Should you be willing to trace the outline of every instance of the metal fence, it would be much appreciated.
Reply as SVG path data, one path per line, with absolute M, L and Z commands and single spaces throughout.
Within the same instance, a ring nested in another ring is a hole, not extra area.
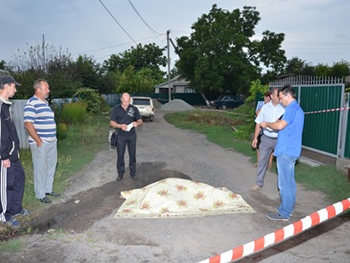
M 17 131 L 20 142 L 20 148 L 23 149 L 27 149 L 29 148 L 28 139 L 28 134 L 24 126 L 24 112 L 23 110 L 27 100 L 13 100 L 13 103 L 11 109 L 13 118 Z
M 270 83 L 270 87 L 280 87 L 289 84 L 293 86 L 297 94 L 297 99 L 305 114 L 305 118 L 303 134 L 303 148 L 311 150 L 334 157 L 349 157 L 350 151 L 349 147 L 350 143 L 347 134 L 349 134 L 348 125 L 348 109 L 346 105 L 348 104 L 347 97 L 345 93 L 345 86 L 342 78 L 324 77 L 294 76 Z M 348 142 L 346 146 L 346 141 Z

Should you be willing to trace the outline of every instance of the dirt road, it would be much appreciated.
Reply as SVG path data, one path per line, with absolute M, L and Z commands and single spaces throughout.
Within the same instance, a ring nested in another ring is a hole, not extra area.
M 293 220 L 289 222 L 271 222 L 265 215 L 280 203 L 276 187 L 277 179 L 275 174 L 267 172 L 265 188 L 258 192 L 250 192 L 249 187 L 255 182 L 256 172 L 248 158 L 229 149 L 224 149 L 207 141 L 204 136 L 190 131 L 178 129 L 165 122 L 161 111 L 157 111 L 154 122 L 146 122 L 138 130 L 137 167 L 139 180 L 134 181 L 128 175 L 121 181 L 117 183 L 115 164 L 116 153 L 106 144 L 106 150 L 99 153 L 91 164 L 71 179 L 71 186 L 60 199 L 56 199 L 42 214 L 35 216 L 38 233 L 25 236 L 20 238 L 25 245 L 19 253 L 0 252 L 1 262 L 115 262 L 197 262 L 259 238 L 330 204 L 324 202 L 321 194 L 304 190 L 298 185 L 297 202 Z M 214 216 L 192 218 L 156 219 L 117 219 L 113 217 L 123 201 L 119 197 L 120 191 L 141 187 L 167 177 L 188 178 L 218 187 L 223 186 L 240 195 L 254 208 L 257 213 Z M 244 262 L 349 262 L 350 255 L 349 234 L 350 221 L 344 218 L 337 218 L 312 229 L 291 239 L 242 260 Z

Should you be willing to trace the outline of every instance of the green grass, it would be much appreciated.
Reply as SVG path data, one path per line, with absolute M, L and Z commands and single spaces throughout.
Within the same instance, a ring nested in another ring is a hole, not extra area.
M 21 240 L 17 239 L 11 239 L 13 240 L 8 240 L 10 241 L 0 243 L 0 252 L 17 252 L 21 250 L 25 245 Z
M 165 119 L 170 123 L 179 128 L 188 129 L 204 134 L 208 140 L 225 148 L 232 148 L 236 151 L 252 158 L 251 159 L 252 163 L 256 161 L 256 152 L 251 148 L 250 134 L 254 132 L 253 111 L 248 110 L 246 106 L 230 111 L 221 112 L 205 111 L 198 110 L 192 111 L 169 113 L 165 115 Z M 350 194 L 350 183 L 347 182 L 346 175 L 342 172 L 337 170 L 335 166 L 325 165 L 317 167 L 312 167 L 306 164 L 298 163 L 295 169 L 295 176 L 298 183 L 302 184 L 305 189 L 319 191 L 325 194 L 327 201 L 332 202 L 337 202 L 349 198 Z
M 57 192 L 62 192 L 67 187 L 69 177 L 77 172 L 82 170 L 84 166 L 92 161 L 96 154 L 106 146 L 109 127 L 108 117 L 100 115 L 86 117 L 83 123 L 69 126 L 66 138 L 58 142 L 58 160 L 54 183 L 54 190 Z M 21 150 L 21 161 L 25 171 L 26 177 L 26 181 L 25 192 L 23 202 L 23 206 L 30 211 L 34 211 L 47 206 L 37 201 L 34 194 L 33 169 L 30 150 Z

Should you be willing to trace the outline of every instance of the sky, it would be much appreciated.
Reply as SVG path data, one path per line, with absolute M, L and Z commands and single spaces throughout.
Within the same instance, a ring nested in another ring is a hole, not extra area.
M 46 45 L 53 46 L 57 49 L 68 50 L 74 59 L 81 55 L 91 56 L 96 62 L 101 63 L 112 55 L 124 52 L 139 43 L 143 45 L 153 43 L 164 48 L 167 44 L 166 32 L 170 29 L 170 37 L 176 44 L 176 38 L 190 35 L 192 31 L 191 26 L 204 14 L 208 14 L 215 3 L 218 7 L 231 12 L 237 8 L 242 10 L 243 6 L 254 6 L 259 13 L 261 19 L 255 29 L 255 39 L 261 39 L 263 31 L 268 30 L 272 32 L 286 34 L 282 47 L 286 52 L 287 59 L 297 57 L 314 66 L 321 63 L 331 66 L 335 63 L 344 60 L 350 62 L 350 30 L 348 13 L 350 9 L 350 1 L 346 0 L 228 0 L 219 1 L 197 0 L 60 0 L 1 0 L 0 17 L 0 59 L 6 62 L 13 61 L 18 54 L 27 51 L 29 46 L 42 45 L 44 39 Z M 178 57 L 170 45 L 171 68 Z

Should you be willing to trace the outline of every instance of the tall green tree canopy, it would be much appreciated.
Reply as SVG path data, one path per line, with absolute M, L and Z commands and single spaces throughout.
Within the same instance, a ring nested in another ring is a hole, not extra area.
M 124 52 L 117 55 L 113 54 L 109 59 L 104 62 L 104 67 L 110 71 L 117 71 L 122 72 L 128 68 L 129 66 L 133 66 L 135 71 L 141 70 L 143 68 L 149 68 L 155 71 L 161 72 L 160 67 L 165 67 L 167 59 L 163 54 L 165 48 L 161 48 L 153 43 L 142 46 L 141 44 L 137 44 L 136 48 L 132 47 L 128 50 L 124 51 Z
M 193 31 L 189 37 L 185 36 L 177 39 L 177 53 L 180 59 L 177 61 L 176 65 L 181 75 L 191 82 L 191 86 L 197 91 L 202 92 L 221 92 L 226 91 L 235 92 L 248 93 L 251 81 L 259 77 L 262 66 L 271 67 L 278 70 L 282 68 L 285 61 L 285 53 L 281 48 L 281 44 L 284 39 L 284 33 L 278 34 L 268 31 L 263 32 L 263 39 L 260 41 L 252 39 L 255 33 L 254 30 L 260 19 L 259 14 L 255 7 L 244 7 L 243 10 L 236 9 L 231 12 L 218 8 L 217 5 L 213 5 L 209 13 L 202 15 L 192 27 Z

